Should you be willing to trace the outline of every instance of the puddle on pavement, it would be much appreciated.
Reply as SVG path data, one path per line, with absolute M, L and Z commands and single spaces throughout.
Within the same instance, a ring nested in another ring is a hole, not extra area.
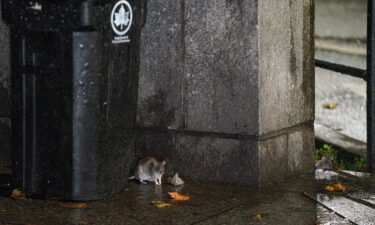
M 362 172 L 351 171 L 347 170 L 343 170 L 339 171 L 345 174 L 348 174 L 352 176 L 354 176 L 360 178 L 370 178 L 371 174 Z
M 352 174 L 346 177 L 339 173 L 337 180 L 314 180 L 314 174 L 309 174 L 284 184 L 262 189 L 233 187 L 214 185 L 201 185 L 190 182 L 180 187 L 173 187 L 165 183 L 161 186 L 156 186 L 152 184 L 142 185 L 130 182 L 125 190 L 118 195 L 106 200 L 87 202 L 88 208 L 84 209 L 69 209 L 60 206 L 58 201 L 39 200 L 35 199 L 24 201 L 15 201 L 8 198 L 0 197 L 0 219 L 0 223 L 39 224 L 73 224 L 79 221 L 85 221 L 95 224 L 105 225 L 110 224 L 171 224 L 175 225 L 190 224 L 281 224 L 299 224 L 302 220 L 304 224 L 312 224 L 316 222 L 332 225 L 336 224 L 345 225 L 351 223 L 338 215 L 340 214 L 359 224 L 365 224 L 371 221 L 375 221 L 375 210 L 370 204 L 374 204 L 375 198 L 374 182 L 371 176 L 361 176 L 361 174 Z M 349 190 L 344 193 L 333 194 L 322 189 L 326 186 L 337 182 L 342 184 Z M 192 196 L 189 201 L 180 202 L 172 200 L 166 192 L 174 191 Z M 171 203 L 171 207 L 160 209 L 156 208 L 149 202 L 153 200 L 160 200 Z M 262 221 L 252 221 L 252 217 L 261 213 L 264 217 Z M 368 201 L 368 205 L 354 200 L 358 199 Z M 330 210 L 320 204 L 327 206 Z
M 318 206 L 317 218 L 323 224 L 327 223 L 332 224 L 352 224 L 351 222 L 358 224 L 375 224 L 375 182 L 374 177 L 367 173 L 357 172 L 344 170 L 338 172 L 334 179 L 317 179 L 317 185 L 316 183 L 318 193 L 314 196 L 309 196 L 312 198 L 329 209 L 329 211 L 322 206 Z M 345 187 L 345 191 L 341 192 L 329 192 L 322 189 L 327 185 L 330 185 L 335 183 L 339 183 Z M 340 215 L 344 218 L 344 220 L 338 215 Z M 331 171 L 327 173 L 331 173 Z
M 327 209 L 321 205 L 319 204 L 317 204 L 317 221 L 318 221 L 320 225 L 352 225 L 352 223 L 346 219 L 343 218 L 339 216 L 334 212 Z
M 341 215 L 357 224 L 374 224 L 375 218 L 375 209 L 362 204 L 342 196 L 338 196 L 325 194 L 317 194 L 317 201 Z

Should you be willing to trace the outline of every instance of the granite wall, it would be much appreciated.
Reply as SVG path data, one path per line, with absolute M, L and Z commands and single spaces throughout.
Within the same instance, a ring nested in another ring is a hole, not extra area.
M 313 130 L 314 111 L 313 22 L 313 0 L 204 0 L 178 0 L 174 1 L 156 0 L 149 1 L 147 22 L 142 34 L 138 113 L 139 136 L 137 146 L 136 159 L 150 154 L 161 160 L 167 160 L 167 171 L 169 175 L 179 171 L 182 176 L 196 181 L 254 186 L 265 186 L 269 184 L 281 182 L 286 178 L 313 168 L 314 135 Z
M 313 168 L 312 156 L 314 145 L 313 123 L 314 117 L 313 16 L 314 0 L 308 0 L 188 0 L 155 0 L 149 1 L 147 23 L 143 30 L 142 38 L 138 109 L 137 119 L 139 134 L 135 160 L 148 154 L 167 161 L 167 175 L 179 172 L 182 177 L 197 181 L 252 186 L 264 186 L 282 181 L 286 178 Z M 9 31 L 0 20 L 0 169 L 6 168 L 10 160 L 10 93 L 9 70 Z

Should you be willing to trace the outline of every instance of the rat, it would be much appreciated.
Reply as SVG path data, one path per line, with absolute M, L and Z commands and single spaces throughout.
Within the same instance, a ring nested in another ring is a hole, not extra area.
M 325 170 L 332 170 L 333 168 L 332 159 L 328 158 L 323 156 L 322 159 L 316 162 L 315 167 L 316 170 L 320 169 Z
M 165 167 L 165 161 L 159 162 L 154 158 L 149 156 L 142 159 L 138 162 L 136 167 L 135 176 L 133 176 L 143 184 L 147 183 L 144 181 L 154 181 L 156 186 L 157 185 L 161 185 L 162 183 L 162 176 L 164 175 Z

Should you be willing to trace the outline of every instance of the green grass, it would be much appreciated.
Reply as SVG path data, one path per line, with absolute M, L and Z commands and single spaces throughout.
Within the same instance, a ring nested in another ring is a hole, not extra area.
M 355 162 L 351 163 L 341 160 L 339 162 L 337 168 L 345 170 L 348 170 L 360 172 L 365 172 L 366 166 L 366 162 L 364 158 L 359 157 L 355 157 L 354 161 Z
M 315 160 L 320 160 L 323 156 L 332 159 L 333 165 L 335 169 L 349 170 L 354 171 L 360 172 L 364 172 L 366 167 L 366 159 L 361 157 L 355 157 L 353 161 L 352 162 L 346 161 L 342 159 L 338 159 L 337 154 L 339 152 L 330 145 L 326 145 L 326 144 L 320 148 L 315 150 L 314 156 Z
M 314 156 L 315 160 L 320 160 L 323 156 L 332 159 L 333 161 L 337 160 L 337 150 L 335 149 L 330 145 L 324 144 L 322 148 L 316 149 L 315 152 Z

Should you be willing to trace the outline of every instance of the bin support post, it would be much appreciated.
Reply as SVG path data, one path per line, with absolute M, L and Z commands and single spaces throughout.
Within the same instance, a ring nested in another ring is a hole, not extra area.
M 375 7 L 374 0 L 368 0 L 368 13 L 367 36 L 367 73 L 368 77 L 367 84 L 367 164 L 369 172 L 374 173 L 375 171 L 375 111 L 375 86 L 374 88 L 375 82 L 375 56 L 374 52 L 375 46 L 375 34 L 374 30 L 375 20 Z

